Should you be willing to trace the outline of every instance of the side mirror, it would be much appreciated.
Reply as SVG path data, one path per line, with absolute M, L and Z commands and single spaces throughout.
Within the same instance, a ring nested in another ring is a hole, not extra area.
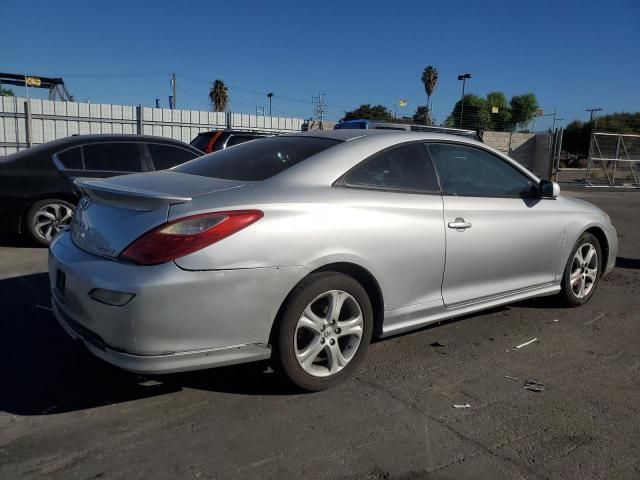
M 560 186 L 556 182 L 552 182 L 547 180 L 541 180 L 538 187 L 539 196 L 542 198 L 557 198 L 560 194 Z

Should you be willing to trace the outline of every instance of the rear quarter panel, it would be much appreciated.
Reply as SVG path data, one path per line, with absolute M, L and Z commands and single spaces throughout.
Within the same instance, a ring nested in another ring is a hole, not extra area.
M 170 208 L 170 218 L 221 209 L 214 205 L 224 205 L 224 209 L 258 208 L 264 212 L 264 218 L 245 229 L 209 247 L 176 260 L 178 267 L 189 270 L 222 270 L 229 269 L 303 266 L 307 273 L 334 262 L 350 262 L 367 269 L 377 280 L 383 293 L 386 310 L 408 305 L 441 300 L 441 286 L 444 261 L 444 227 L 442 217 L 442 198 L 438 195 L 412 194 L 317 186 L 307 186 L 298 191 L 272 192 L 269 203 L 259 202 L 264 194 L 259 186 L 254 189 L 250 188 L 195 198 L 190 204 L 175 205 Z

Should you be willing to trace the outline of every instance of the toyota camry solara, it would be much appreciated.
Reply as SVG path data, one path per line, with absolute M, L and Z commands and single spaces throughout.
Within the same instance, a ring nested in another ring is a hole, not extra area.
M 124 369 L 145 373 L 167 373 L 271 358 L 274 367 L 302 389 L 317 390 L 332 386 L 349 375 L 360 364 L 373 336 L 385 337 L 421 327 L 429 323 L 528 298 L 560 294 L 569 306 L 581 306 L 593 296 L 601 275 L 613 269 L 617 248 L 616 232 L 606 213 L 588 203 L 560 196 L 558 184 L 543 181 L 506 156 L 476 141 L 439 134 L 356 130 L 339 130 L 260 139 L 204 156 L 167 171 L 77 182 L 84 193 L 69 231 L 57 235 L 50 247 L 49 267 L 54 313 L 68 334 L 83 341 L 93 354 Z

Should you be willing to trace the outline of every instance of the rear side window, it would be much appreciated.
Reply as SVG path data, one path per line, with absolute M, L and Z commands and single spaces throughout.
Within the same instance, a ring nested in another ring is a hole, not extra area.
M 86 145 L 83 147 L 84 151 L 85 170 L 129 172 L 138 172 L 143 171 L 140 152 L 140 145 L 136 143 L 126 143 L 103 143 Z
M 65 169 L 82 170 L 83 169 L 82 162 L 82 156 L 81 147 L 77 147 L 61 152 L 56 155 L 58 159 L 62 165 Z
M 333 139 L 309 137 L 293 137 L 275 137 L 260 139 L 242 144 L 230 149 L 226 149 L 203 156 L 175 168 L 174 171 L 188 174 L 225 179 L 243 181 L 258 181 L 267 179 L 280 173 L 312 156 L 342 142 Z
M 428 149 L 439 177 L 442 190 L 445 195 L 450 195 L 484 197 L 516 197 L 531 196 L 533 184 L 531 179 L 504 160 L 490 153 L 478 148 L 452 144 L 430 144 Z
M 171 168 L 196 158 L 198 155 L 182 148 L 176 147 L 170 145 L 154 144 L 147 144 L 154 166 L 155 170 L 162 170 Z
M 397 191 L 432 193 L 439 193 L 437 179 L 426 153 L 423 143 L 413 143 L 386 150 L 376 154 L 347 173 L 342 184 L 348 186 L 385 189 Z

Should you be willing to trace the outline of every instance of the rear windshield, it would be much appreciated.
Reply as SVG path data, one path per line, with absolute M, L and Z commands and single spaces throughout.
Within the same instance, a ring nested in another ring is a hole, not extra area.
M 206 133 L 202 133 L 197 135 L 196 138 L 191 141 L 190 145 L 191 145 L 198 149 L 204 152 L 210 139 L 213 134 L 213 132 L 208 132 Z
M 181 165 L 172 170 L 188 174 L 239 181 L 258 181 L 270 178 L 320 152 L 341 142 L 338 140 L 325 138 L 303 137 L 271 137 L 248 142 L 203 156 Z

